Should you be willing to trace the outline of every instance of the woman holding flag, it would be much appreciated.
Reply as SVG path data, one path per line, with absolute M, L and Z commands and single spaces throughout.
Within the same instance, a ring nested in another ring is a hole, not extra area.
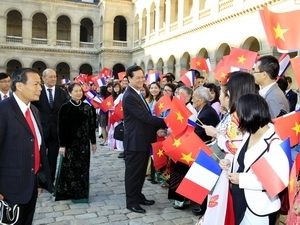
M 281 204 L 278 195 L 288 184 L 289 180 L 289 162 L 287 156 L 280 145 L 283 142 L 275 132 L 274 128 L 266 101 L 260 96 L 256 94 L 247 94 L 239 98 L 236 110 L 239 121 L 239 128 L 244 134 L 243 141 L 235 155 L 233 160 L 225 159 L 220 161 L 221 168 L 228 171 L 227 175 L 230 182 L 230 187 L 232 194 L 235 220 L 235 224 L 250 225 L 258 225 L 275 224 L 277 212 L 280 208 Z

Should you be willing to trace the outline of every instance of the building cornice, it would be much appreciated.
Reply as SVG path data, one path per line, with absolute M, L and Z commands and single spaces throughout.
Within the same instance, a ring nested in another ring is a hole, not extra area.
M 51 4 L 55 3 L 58 4 L 71 5 L 78 6 L 78 5 L 87 7 L 98 8 L 98 4 L 94 4 L 82 2 L 76 2 L 64 0 L 32 0 L 32 2 L 36 2 L 40 4 L 42 3 L 40 2 L 43 2 Z
M 95 56 L 98 52 L 96 50 L 90 51 L 82 50 L 66 49 L 58 48 L 60 47 L 54 48 L 38 48 L 30 46 L 20 46 L 4 45 L 0 45 L 0 49 L 9 49 L 18 50 L 35 51 L 53 52 L 66 53 L 84 54 L 95 54 Z
M 270 6 L 281 2 L 286 0 L 271 0 L 271 1 L 258 5 L 247 8 L 239 12 L 236 12 L 226 16 L 220 18 L 201 25 L 192 28 L 166 38 L 162 40 L 160 39 L 159 41 L 150 43 L 150 41 L 148 45 L 146 41 L 146 44 L 142 46 L 145 47 L 149 47 L 153 45 L 155 45 L 159 42 L 165 42 L 175 38 L 184 36 L 185 35 L 201 31 L 222 23 L 227 22 L 230 20 L 238 18 L 246 15 L 251 14 L 263 9 L 263 6 Z

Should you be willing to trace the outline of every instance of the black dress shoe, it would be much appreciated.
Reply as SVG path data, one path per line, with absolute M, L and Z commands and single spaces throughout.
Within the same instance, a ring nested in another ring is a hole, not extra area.
M 139 202 L 141 205 L 151 205 L 155 204 L 155 201 L 153 200 L 148 200 L 146 199 Z
M 147 211 L 145 210 L 139 206 L 130 206 L 132 207 L 128 207 L 126 208 L 133 212 L 140 213 L 144 213 Z
M 192 210 L 192 213 L 197 216 L 204 215 L 205 212 L 206 211 L 200 208 L 196 208 Z
M 118 157 L 119 158 L 125 158 L 125 156 L 123 152 L 119 154 Z

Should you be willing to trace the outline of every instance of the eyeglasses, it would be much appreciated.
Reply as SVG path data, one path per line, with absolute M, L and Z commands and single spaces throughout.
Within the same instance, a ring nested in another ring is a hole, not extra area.
M 2 80 L 4 81 L 0 81 L 0 83 L 10 83 L 10 81 L 8 81 Z
M 252 70 L 248 72 L 253 75 L 257 73 L 261 73 L 265 71 L 256 71 Z

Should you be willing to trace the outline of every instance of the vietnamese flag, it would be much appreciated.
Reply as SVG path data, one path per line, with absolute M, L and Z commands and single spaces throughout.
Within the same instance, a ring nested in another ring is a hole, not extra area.
M 290 140 L 290 147 L 294 146 L 298 144 L 300 140 L 300 111 L 292 111 L 294 112 L 289 113 L 277 118 L 273 119 L 275 130 L 279 137 L 283 140 L 287 139 L 289 136 Z
M 210 67 L 208 64 L 209 62 L 209 57 L 208 59 L 202 58 L 191 58 L 190 61 L 190 67 L 191 69 L 202 70 L 203 72 L 203 69 L 206 73 L 210 72 L 209 66 Z
M 161 97 L 156 103 L 154 107 L 154 111 L 156 116 L 160 115 L 163 112 L 169 109 L 170 109 L 172 101 L 170 96 L 169 95 L 165 95 Z
M 126 73 L 124 70 L 123 72 L 119 72 L 118 74 L 118 78 L 121 82 L 123 80 L 126 75 Z
M 106 112 L 114 106 L 114 101 L 112 95 L 110 95 L 110 96 L 105 99 L 104 99 L 100 105 L 101 111 L 102 109 L 105 113 Z
M 112 75 L 112 70 L 108 68 L 103 68 L 102 71 L 99 72 L 98 76 L 102 78 L 110 78 Z
M 264 28 L 268 41 L 270 46 L 274 46 L 282 50 L 295 50 L 300 49 L 300 38 L 299 40 L 300 34 L 299 24 L 296 18 L 300 18 L 300 10 L 291 11 L 282 13 L 276 13 L 269 11 L 265 5 L 263 9 L 264 10 L 260 10 L 260 15 Z
M 227 83 L 229 75 L 231 71 L 229 70 L 231 69 L 229 65 L 225 64 L 224 60 L 220 60 L 218 64 L 216 66 L 214 70 L 214 78 L 222 83 Z
M 171 106 L 170 111 L 167 117 L 164 118 L 164 120 L 169 128 L 173 131 L 172 132 L 175 136 L 179 134 L 187 127 L 188 123 L 188 119 L 191 114 L 192 116 L 192 114 L 185 104 L 181 102 L 177 97 L 173 98 Z
M 165 150 L 165 154 L 167 155 L 175 161 L 179 161 L 190 166 L 194 162 L 198 155 L 201 149 L 207 153 L 205 154 L 211 155 L 213 154 L 212 150 L 202 141 L 196 133 L 192 132 L 183 132 L 185 133 L 181 136 L 177 138 L 173 138 L 173 143 L 171 142 L 167 142 L 167 143 L 171 143 L 171 147 L 163 150 Z M 164 147 L 166 146 L 166 142 L 165 144 L 164 142 Z
M 122 101 L 120 101 L 115 107 L 115 109 L 113 115 L 114 115 L 121 120 L 124 118 L 124 114 L 123 110 Z
M 292 68 L 293 71 L 297 82 L 298 87 L 300 87 L 300 58 L 298 55 L 297 57 L 290 59 L 290 61 Z
M 81 84 L 86 83 L 86 82 L 88 75 L 86 74 L 79 74 L 75 79 L 76 82 Z
M 258 54 L 259 53 L 248 50 L 237 48 L 232 48 L 230 53 L 229 56 L 229 62 L 230 66 L 251 70 L 252 70 Z
M 162 147 L 163 145 L 163 141 L 159 141 L 151 144 L 152 146 L 153 160 L 155 169 L 158 170 L 167 164 L 167 158 Z

